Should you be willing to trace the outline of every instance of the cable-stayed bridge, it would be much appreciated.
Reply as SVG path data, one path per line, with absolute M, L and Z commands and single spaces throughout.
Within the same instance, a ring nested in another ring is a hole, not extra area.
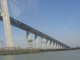
M 3 21 L 5 33 L 6 39 L 7 48 L 8 46 L 10 48 L 11 46 L 11 48 L 15 46 L 13 41 L 12 36 L 11 26 L 9 25 L 12 25 L 16 27 L 26 31 L 27 42 L 28 41 L 30 40 L 30 33 L 33 33 L 35 36 L 35 48 L 39 48 L 38 36 L 40 36 L 42 41 L 45 39 L 46 39 L 46 48 L 49 47 L 55 49 L 66 49 L 71 48 L 69 46 L 63 43 L 62 43 L 59 41 L 41 32 L 23 23 L 18 20 L 15 19 L 9 16 L 8 8 L 7 4 L 7 0 L 1 0 L 1 7 L 2 7 L 0 15 L 0 20 Z M 44 43 L 42 43 L 42 49 L 44 49 Z M 50 40 L 50 46 L 49 46 L 48 42 L 49 43 Z

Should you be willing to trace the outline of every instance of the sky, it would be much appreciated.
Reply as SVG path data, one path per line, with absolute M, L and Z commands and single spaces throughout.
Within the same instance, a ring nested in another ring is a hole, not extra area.
M 80 0 L 8 0 L 8 4 L 9 12 L 10 16 L 24 23 L 37 30 L 44 33 L 49 36 L 51 36 L 51 37 L 56 39 L 61 42 L 72 47 L 78 47 L 76 46 L 80 47 Z M 13 26 L 11 26 L 13 35 L 14 43 L 16 46 L 25 47 L 26 47 L 27 43 L 26 38 L 26 31 L 20 29 Z M 4 44 L 0 46 L 1 47 L 7 46 L 6 45 L 6 43 L 3 24 L 0 20 L 0 41 L 1 39 L 4 43 Z M 32 38 L 34 42 L 35 41 L 34 36 L 34 34 L 31 34 L 31 40 Z M 41 48 L 40 41 L 40 36 L 39 39 L 39 45 Z M 35 46 L 33 41 L 33 44 L 32 42 L 33 46 Z

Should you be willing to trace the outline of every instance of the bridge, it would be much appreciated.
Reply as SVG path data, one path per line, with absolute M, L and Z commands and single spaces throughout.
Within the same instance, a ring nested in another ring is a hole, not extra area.
M 20 21 L 13 18 L 9 16 L 8 8 L 7 4 L 7 0 L 1 0 L 1 2 L 2 6 L 1 4 L 2 7 L 0 15 L 0 21 L 3 21 L 4 25 L 5 32 L 6 42 L 7 46 L 5 47 L 10 48 L 11 48 L 15 46 L 12 38 L 12 34 L 10 24 L 25 31 L 26 31 L 27 42 L 28 41 L 30 40 L 30 33 L 33 33 L 35 36 L 35 44 L 36 46 L 34 47 L 39 48 L 38 37 L 39 35 L 41 37 L 42 41 L 45 39 L 46 39 L 46 47 L 48 47 L 49 40 L 50 42 L 50 48 L 55 49 L 66 49 L 71 48 L 69 46 L 51 37 L 33 28 L 21 22 Z M 42 43 L 42 49 L 44 49 L 44 43 Z M 5 2 L 5 3 L 4 4 L 4 2 Z

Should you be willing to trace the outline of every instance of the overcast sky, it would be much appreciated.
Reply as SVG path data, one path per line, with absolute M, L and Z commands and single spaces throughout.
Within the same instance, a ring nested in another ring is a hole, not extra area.
M 74 46 L 80 46 L 80 0 L 8 0 L 8 4 L 10 16 L 30 26 L 50 36 L 68 45 L 73 47 Z M 24 31 L 18 28 L 11 26 L 12 28 L 13 36 L 15 45 L 17 46 L 26 47 L 27 42 L 26 41 L 26 31 Z M 0 40 L 3 40 L 4 41 L 4 45 L 1 45 L 1 47 L 5 46 L 5 38 L 3 24 L 0 20 Z M 36 41 L 34 40 L 34 36 L 32 33 L 31 35 L 31 39 L 33 39 L 33 41 Z M 39 43 L 40 41 L 40 36 L 39 38 Z M 34 42 L 32 44 L 34 45 Z M 39 44 L 40 46 L 40 43 Z

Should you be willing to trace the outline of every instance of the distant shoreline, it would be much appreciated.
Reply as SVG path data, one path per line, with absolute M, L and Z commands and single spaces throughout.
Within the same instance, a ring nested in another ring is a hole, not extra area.
M 61 51 L 74 50 L 79 50 L 80 48 L 71 48 L 69 49 L 20 49 L 10 50 L 4 49 L 0 50 L 0 56 L 3 55 L 14 55 L 21 54 L 25 54 L 38 53 L 44 52 L 55 51 Z

